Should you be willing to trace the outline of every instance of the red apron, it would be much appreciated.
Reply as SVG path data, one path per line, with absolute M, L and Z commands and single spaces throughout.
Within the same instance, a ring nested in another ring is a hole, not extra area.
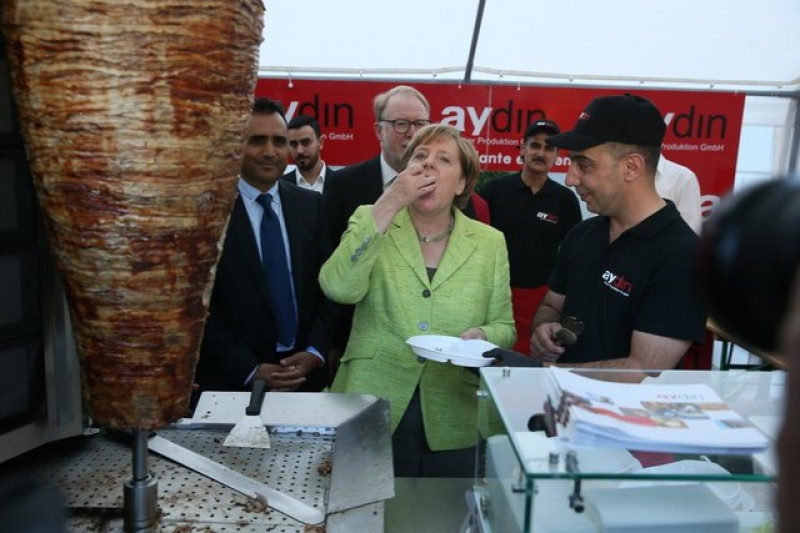
M 512 305 L 517 337 L 512 350 L 522 353 L 526 355 L 530 355 L 530 341 L 532 332 L 531 328 L 533 317 L 538 307 L 548 290 L 547 284 L 536 288 L 511 288 L 512 292 Z

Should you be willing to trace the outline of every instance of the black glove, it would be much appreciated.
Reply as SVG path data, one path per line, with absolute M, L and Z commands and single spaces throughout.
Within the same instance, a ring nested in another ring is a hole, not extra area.
M 481 354 L 485 358 L 492 358 L 495 360 L 492 366 L 509 367 L 542 367 L 542 362 L 515 351 L 501 348 L 496 348 Z

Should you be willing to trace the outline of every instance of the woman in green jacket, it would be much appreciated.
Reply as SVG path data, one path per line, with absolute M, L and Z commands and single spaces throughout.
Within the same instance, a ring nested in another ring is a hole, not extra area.
M 351 333 L 330 391 L 371 394 L 389 399 L 395 471 L 397 477 L 467 477 L 474 475 L 478 376 L 465 368 L 418 358 L 405 341 L 410 337 L 423 334 L 458 336 L 465 339 L 484 339 L 503 348 L 513 344 L 515 333 L 511 307 L 507 250 L 502 234 L 489 226 L 465 217 L 457 207 L 467 200 L 479 177 L 479 159 L 474 147 L 450 126 L 433 124 L 419 130 L 406 149 L 406 167 L 388 187 L 374 205 L 361 206 L 355 211 L 337 249 L 320 270 L 320 283 L 325 294 L 337 303 L 356 304 Z

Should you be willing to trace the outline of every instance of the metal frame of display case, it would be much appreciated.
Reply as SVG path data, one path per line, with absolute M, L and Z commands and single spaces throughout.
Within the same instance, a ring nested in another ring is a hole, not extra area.
M 597 490 L 618 488 L 621 483 L 663 487 L 694 482 L 700 486 L 739 483 L 744 497 L 750 498 L 747 511 L 732 509 L 741 525 L 740 531 L 751 531 L 744 524 L 770 524 L 774 522 L 772 501 L 775 479 L 774 439 L 781 416 L 785 376 L 783 372 L 709 371 L 676 371 L 643 373 L 631 371 L 600 371 L 599 375 L 611 381 L 620 376 L 626 381 L 635 381 L 641 377 L 649 384 L 679 385 L 701 383 L 711 386 L 725 402 L 764 433 L 771 440 L 767 451 L 750 455 L 715 455 L 710 459 L 723 467 L 731 474 L 661 473 L 641 472 L 639 468 L 620 469 L 620 461 L 582 462 L 574 447 L 557 438 L 558 451 L 537 461 L 526 460 L 522 447 L 531 437 L 529 422 L 532 416 L 543 412 L 548 368 L 487 368 L 481 370 L 481 389 L 479 393 L 479 456 L 482 467 L 470 498 L 471 520 L 461 530 L 471 532 L 594 532 L 600 530 L 596 518 L 584 512 L 584 494 Z M 696 459 L 702 456 L 686 454 L 652 454 L 638 454 L 642 462 Z M 624 450 L 594 449 L 588 451 L 620 457 Z

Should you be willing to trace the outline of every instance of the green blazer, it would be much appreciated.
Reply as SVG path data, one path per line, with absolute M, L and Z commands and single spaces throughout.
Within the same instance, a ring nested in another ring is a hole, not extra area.
M 477 397 L 478 377 L 462 367 L 419 359 L 405 342 L 408 337 L 424 334 L 458 336 L 470 327 L 482 327 L 488 341 L 502 347 L 510 347 L 515 337 L 510 291 L 508 255 L 503 235 L 496 229 L 468 218 L 456 209 L 454 229 L 433 279 L 429 281 L 419 243 L 407 209 L 398 213 L 384 235 L 377 232 L 370 206 L 365 204 L 355 211 L 339 246 L 321 269 L 319 278 L 322 289 L 329 298 L 342 304 L 355 304 L 352 331 L 330 391 L 371 394 L 388 399 L 390 406 L 391 430 L 396 429 L 417 386 L 420 390 L 423 419 L 428 446 L 435 451 L 465 448 L 476 444 Z

